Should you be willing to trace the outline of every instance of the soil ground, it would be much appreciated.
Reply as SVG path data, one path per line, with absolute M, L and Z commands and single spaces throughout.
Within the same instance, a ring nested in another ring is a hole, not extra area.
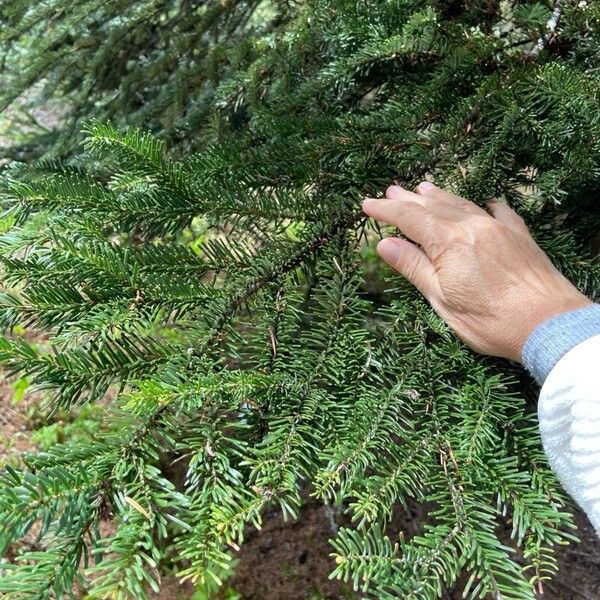
M 321 505 L 309 502 L 302 512 L 299 522 L 285 523 L 278 515 L 268 515 L 262 531 L 250 533 L 238 556 L 239 562 L 235 574 L 229 583 L 240 595 L 243 600 L 314 600 L 318 599 L 337 600 L 356 598 L 349 586 L 328 580 L 328 576 L 335 566 L 329 555 L 331 549 L 327 541 L 332 537 L 332 515 Z M 559 573 L 552 581 L 545 584 L 543 594 L 538 594 L 539 600 L 600 600 L 600 542 L 586 518 L 580 513 L 575 514 L 581 544 L 561 548 L 558 552 L 560 567 Z M 426 516 L 425 507 L 412 506 L 410 514 L 400 510 L 393 523 L 393 529 L 416 533 Z M 444 600 L 459 600 L 463 597 L 460 582 L 456 588 L 445 592 Z M 336 521 L 343 520 L 336 516 Z
M 275 510 L 266 513 L 262 530 L 249 530 L 244 543 L 237 556 L 237 568 L 224 589 L 214 600 L 349 600 L 357 597 L 347 584 L 329 580 L 329 574 L 334 568 L 328 541 L 338 526 L 347 524 L 344 515 L 337 514 L 308 499 L 297 522 L 285 522 Z M 558 552 L 560 567 L 559 575 L 544 585 L 544 594 L 539 596 L 540 600 L 600 600 L 600 541 L 585 517 L 578 511 L 575 516 L 581 543 L 560 548 Z M 32 449 L 30 438 L 32 424 L 27 412 L 38 400 L 37 396 L 26 394 L 16 406 L 12 400 L 14 391 L 11 383 L 0 381 L 0 462 L 19 452 Z M 403 530 L 410 535 L 418 532 L 421 524 L 426 520 L 426 506 L 412 506 L 410 512 L 398 510 L 392 526 L 395 531 Z M 190 585 L 180 585 L 174 577 L 165 576 L 161 591 L 154 600 L 189 600 L 195 592 Z M 444 600 L 460 600 L 460 585 L 455 589 L 446 591 Z

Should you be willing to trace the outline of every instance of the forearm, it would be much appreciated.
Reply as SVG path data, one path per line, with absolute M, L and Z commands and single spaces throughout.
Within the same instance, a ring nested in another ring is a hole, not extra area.
M 539 423 L 543 444 L 551 466 L 566 490 L 587 514 L 596 531 L 600 532 L 600 304 L 588 307 L 560 315 L 541 324 L 528 339 L 523 352 L 524 364 L 542 386 L 538 407 Z
M 600 304 L 591 304 L 588 306 L 560 314 L 539 324 L 528 338 L 523 349 L 523 364 L 541 386 L 543 385 L 547 377 L 563 356 L 582 342 L 600 333 Z

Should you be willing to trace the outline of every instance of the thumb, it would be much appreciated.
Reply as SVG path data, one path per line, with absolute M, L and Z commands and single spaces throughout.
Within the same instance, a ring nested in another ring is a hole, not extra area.
M 377 247 L 377 252 L 386 262 L 407 279 L 427 298 L 430 299 L 437 282 L 437 273 L 432 263 L 424 251 L 409 241 L 399 238 L 390 237 L 380 241 Z

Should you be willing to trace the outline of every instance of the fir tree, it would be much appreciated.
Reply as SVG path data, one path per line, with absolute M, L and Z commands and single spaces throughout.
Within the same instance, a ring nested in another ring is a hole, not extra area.
M 466 349 L 404 280 L 390 275 L 387 294 L 374 300 L 364 291 L 364 246 L 377 232 L 359 211 L 360 199 L 397 179 L 409 186 L 427 177 L 479 202 L 492 195 L 505 197 L 523 216 L 550 257 L 586 294 L 598 293 L 599 269 L 593 262 L 600 183 L 600 110 L 599 106 L 600 8 L 597 3 L 443 2 L 413 0 L 280 2 L 44 2 L 33 5 L 15 0 L 2 7 L 5 106 L 36 83 L 44 98 L 62 97 L 70 112 L 57 132 L 27 137 L 27 146 L 12 146 L 11 155 L 55 155 L 66 159 L 4 165 L 1 192 L 5 212 L 0 251 L 5 288 L 0 299 L 0 357 L 11 373 L 22 373 L 47 393 L 49 410 L 69 410 L 119 390 L 108 421 L 93 443 L 70 443 L 28 455 L 0 472 L 0 551 L 4 553 L 36 525 L 42 551 L 25 553 L 17 563 L 3 563 L 0 590 L 7 598 L 67 598 L 77 583 L 97 598 L 143 598 L 159 585 L 160 563 L 169 555 L 185 580 L 218 582 L 250 526 L 259 526 L 265 506 L 276 503 L 289 518 L 297 518 L 304 490 L 349 512 L 353 522 L 332 540 L 336 576 L 350 581 L 365 597 L 434 599 L 466 572 L 465 598 L 529 599 L 556 570 L 554 548 L 574 537 L 566 501 L 546 463 L 533 414 L 524 401 L 532 389 L 513 365 L 475 355 Z M 433 504 L 432 522 L 410 541 L 385 533 L 393 512 L 413 498 Z M 164 135 L 173 149 L 153 134 L 92 120 L 85 127 L 83 156 L 70 141 L 83 119 L 94 116 L 137 124 Z M 49 342 L 32 343 L 10 333 L 17 324 L 48 335 Z M 178 460 L 188 468 L 183 486 L 170 481 L 169 463 Z M 98 524 L 110 516 L 116 533 L 103 539 Z M 510 525 L 512 548 L 500 541 L 498 524 Z

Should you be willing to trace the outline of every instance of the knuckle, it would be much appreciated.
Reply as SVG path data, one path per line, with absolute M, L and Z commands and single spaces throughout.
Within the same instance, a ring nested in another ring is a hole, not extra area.
M 385 195 L 388 198 L 398 195 L 401 190 L 400 186 L 392 185 L 386 188 Z
M 441 237 L 444 241 L 444 245 L 448 248 L 454 250 L 459 249 L 463 247 L 467 244 L 466 233 L 462 228 L 456 227 L 443 227 L 440 232 L 441 233 Z
M 416 186 L 415 191 L 420 194 L 425 194 L 426 192 L 430 192 L 433 190 L 434 186 L 428 181 L 425 180 L 421 182 Z
M 446 247 L 451 250 L 456 251 L 462 251 L 487 245 L 492 241 L 497 238 L 500 233 L 498 229 L 498 224 L 491 219 L 487 218 L 477 218 L 466 224 L 453 227 L 448 229 L 444 235 Z
M 414 279 L 417 275 L 419 270 L 419 261 L 417 256 L 411 255 L 405 259 L 405 261 L 402 266 L 402 270 L 410 280 Z
M 485 238 L 497 235 L 498 234 L 499 222 L 493 219 L 488 216 L 483 216 L 477 218 L 473 225 L 472 231 L 475 239 L 481 238 Z

